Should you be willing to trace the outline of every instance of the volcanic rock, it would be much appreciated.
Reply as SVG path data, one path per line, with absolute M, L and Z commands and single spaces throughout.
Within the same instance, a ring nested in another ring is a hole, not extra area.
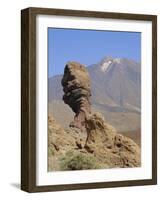
M 69 125 L 72 127 L 76 127 L 82 130 L 85 126 L 85 115 L 83 110 L 86 110 L 87 113 L 91 113 L 90 100 L 91 93 L 90 88 L 90 80 L 88 72 L 85 66 L 79 63 L 75 62 L 68 62 L 64 70 L 64 75 L 61 82 L 62 84 L 64 93 L 63 98 L 64 103 L 68 104 L 72 109 L 75 114 L 74 121 Z
M 84 155 L 95 158 L 101 169 L 102 168 L 117 168 L 134 167 L 138 167 L 141 165 L 141 161 L 140 148 L 134 141 L 129 138 L 117 133 L 114 127 L 105 122 L 103 118 L 100 113 L 96 113 L 89 115 L 86 119 L 86 124 L 87 132 L 81 132 L 81 130 L 77 128 L 69 128 L 65 130 L 58 123 L 53 117 L 49 116 L 48 121 L 49 134 L 48 137 L 48 171 L 57 171 L 61 170 L 60 165 L 60 161 L 61 157 L 66 155 L 66 152 L 72 151 L 79 154 Z
M 99 113 L 95 113 L 92 115 L 90 115 L 86 117 L 86 123 L 87 137 L 85 145 L 85 148 L 88 152 L 93 153 L 102 163 L 102 161 L 111 167 L 137 167 L 141 165 L 141 159 L 140 148 L 134 141 L 129 138 L 117 133 L 114 127 L 113 127 L 105 122 L 103 116 Z

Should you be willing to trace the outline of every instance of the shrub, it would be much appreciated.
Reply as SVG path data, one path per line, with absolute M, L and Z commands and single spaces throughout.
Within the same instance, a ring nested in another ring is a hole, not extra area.
M 100 168 L 100 166 L 97 162 L 95 158 L 91 155 L 78 152 L 70 151 L 69 151 L 64 155 L 66 156 L 61 157 L 59 161 L 60 161 L 60 169 L 63 170 L 75 170 L 96 169 Z

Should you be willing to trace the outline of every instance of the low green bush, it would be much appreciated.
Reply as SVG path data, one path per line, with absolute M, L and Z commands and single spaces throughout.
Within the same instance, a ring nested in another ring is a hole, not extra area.
M 87 154 L 79 152 L 70 151 L 65 154 L 65 155 L 61 157 L 59 161 L 60 163 L 60 169 L 63 170 L 79 170 L 92 169 L 96 169 L 101 168 L 99 164 L 97 162 L 94 156 Z

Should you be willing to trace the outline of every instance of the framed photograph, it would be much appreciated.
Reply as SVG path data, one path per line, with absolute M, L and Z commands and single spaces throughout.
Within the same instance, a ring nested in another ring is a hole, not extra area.
M 28 8 L 21 11 L 21 106 L 21 189 L 28 192 L 39 192 L 65 190 L 88 189 L 129 186 L 150 185 L 157 184 L 157 16 L 152 15 L 117 13 L 71 10 L 39 8 Z

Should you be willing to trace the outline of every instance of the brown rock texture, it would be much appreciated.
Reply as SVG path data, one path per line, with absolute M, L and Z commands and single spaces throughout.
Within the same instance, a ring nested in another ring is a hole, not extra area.
M 89 158 L 93 157 L 97 162 L 99 164 L 99 168 L 117 168 L 134 167 L 138 167 L 141 165 L 141 161 L 140 148 L 134 141 L 129 138 L 117 133 L 115 129 L 110 124 L 106 123 L 100 113 L 95 113 L 88 116 L 86 120 L 86 124 L 87 132 L 81 132 L 81 130 L 77 128 L 69 128 L 65 130 L 57 123 L 55 119 L 49 116 L 48 125 L 49 129 L 48 134 L 49 132 L 48 139 L 48 171 L 57 171 L 61 170 L 60 165 L 60 158 L 66 155 L 66 152 L 71 151 L 78 153 L 83 156 L 89 156 Z
M 117 133 L 115 129 L 110 125 L 106 123 L 100 113 L 94 113 L 94 114 L 87 117 L 86 118 L 86 123 L 87 137 L 86 141 L 85 148 L 88 152 L 93 153 L 102 163 L 102 161 L 111 167 L 137 167 L 141 165 L 141 159 L 140 148 L 134 141 L 129 138 Z
M 62 84 L 64 93 L 63 98 L 64 103 L 68 104 L 72 109 L 75 114 L 74 121 L 69 125 L 72 127 L 76 127 L 82 130 L 85 126 L 85 115 L 84 111 L 85 109 L 87 113 L 91 113 L 90 100 L 91 93 L 90 88 L 90 80 L 88 72 L 85 66 L 79 63 L 75 62 L 68 62 L 65 67 L 64 71 L 64 75 L 61 82 Z
M 80 133 L 80 129 L 75 128 L 71 128 L 64 130 L 54 118 L 50 116 L 48 116 L 48 171 L 58 171 L 60 170 L 59 159 L 69 151 L 71 150 L 76 151 L 84 151 L 81 149 L 85 147 L 84 146 L 86 139 L 86 134 L 81 132 L 81 135 Z

